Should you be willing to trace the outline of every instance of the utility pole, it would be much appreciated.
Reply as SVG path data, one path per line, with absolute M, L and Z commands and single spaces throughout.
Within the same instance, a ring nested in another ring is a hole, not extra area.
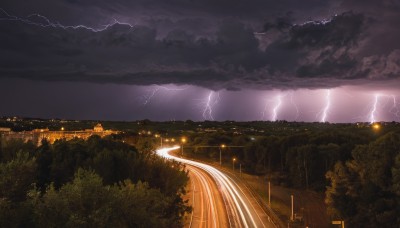
M 221 167 L 222 165 L 222 154 L 221 147 L 219 147 L 219 153 L 220 151 L 219 157 L 219 161 Z
M 291 219 L 293 222 L 294 218 L 294 197 L 295 196 L 291 195 Z
M 271 208 L 271 194 L 270 181 L 268 183 L 268 203 Z
M 185 142 L 186 144 L 187 139 L 184 137 L 182 137 L 181 142 L 181 153 L 183 158 L 184 153 L 184 149 L 183 148 Z

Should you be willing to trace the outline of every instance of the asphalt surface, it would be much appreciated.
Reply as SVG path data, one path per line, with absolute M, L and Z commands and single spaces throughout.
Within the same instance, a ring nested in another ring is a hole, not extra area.
M 193 210 L 188 227 L 229 227 L 229 223 L 223 198 L 218 189 L 218 187 L 211 177 L 203 170 L 194 166 L 188 165 L 187 168 L 188 169 L 191 182 L 192 199 L 191 202 Z
M 232 177 L 209 165 L 203 163 L 177 157 L 169 154 L 169 152 L 177 149 L 180 147 L 174 147 L 157 150 L 158 154 L 168 159 L 173 159 L 179 162 L 185 163 L 192 181 L 193 198 L 192 202 L 193 210 L 190 222 L 188 226 L 193 228 L 202 227 L 276 227 L 270 220 L 268 216 L 248 189 L 238 184 Z

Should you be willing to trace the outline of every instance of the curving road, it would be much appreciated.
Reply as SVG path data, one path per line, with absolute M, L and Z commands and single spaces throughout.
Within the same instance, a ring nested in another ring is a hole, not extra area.
M 192 183 L 192 188 L 193 196 L 192 200 L 193 210 L 190 221 L 189 227 L 229 227 L 229 221 L 228 221 L 224 202 L 216 184 L 211 177 L 203 170 L 195 166 L 187 165 L 187 169 Z
M 257 202 L 246 189 L 241 188 L 233 179 L 212 166 L 198 162 L 177 157 L 169 154 L 170 151 L 178 149 L 180 147 L 173 147 L 156 150 L 158 154 L 168 159 L 173 159 L 179 162 L 185 163 L 194 186 L 194 193 L 193 212 L 190 227 L 275 227 L 275 225 L 269 221 L 268 216 Z

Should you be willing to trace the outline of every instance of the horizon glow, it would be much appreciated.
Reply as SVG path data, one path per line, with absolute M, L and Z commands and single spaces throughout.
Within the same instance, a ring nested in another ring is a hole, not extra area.
M 357 86 L 332 88 L 328 94 L 326 89 L 302 89 L 285 91 L 277 90 L 251 90 L 231 91 L 225 90 L 215 91 L 195 86 L 165 84 L 167 85 L 140 86 L 105 84 L 54 82 L 33 82 L 29 84 L 24 83 L 19 80 L 8 80 L 7 83 L 12 90 L 0 89 L 0 100 L 5 108 L 0 111 L 0 116 L 17 116 L 26 117 L 71 119 L 82 120 L 86 119 L 107 120 L 122 120 L 127 121 L 147 119 L 158 121 L 185 120 L 203 121 L 208 120 L 223 121 L 227 120 L 242 121 L 255 121 L 262 120 L 266 121 L 283 120 L 287 121 L 343 123 L 389 121 L 400 121 L 400 109 L 398 103 L 400 92 L 395 90 L 376 90 Z M 35 94 L 34 98 L 24 94 Z M 45 109 L 50 106 L 52 107 L 51 112 Z M 19 106 L 13 105 L 17 99 Z M 328 98 L 336 102 L 328 102 Z M 262 112 L 266 116 L 259 116 Z M 266 103 L 265 98 L 269 99 Z M 375 94 L 379 94 L 379 98 Z

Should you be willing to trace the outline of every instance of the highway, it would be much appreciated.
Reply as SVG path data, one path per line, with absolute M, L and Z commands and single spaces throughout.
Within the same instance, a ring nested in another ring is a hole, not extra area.
M 193 210 L 192 219 L 189 227 L 276 227 L 273 223 L 270 222 L 266 213 L 246 189 L 241 188 L 233 179 L 212 166 L 202 163 L 177 157 L 169 154 L 169 152 L 180 148 L 178 147 L 166 148 L 157 150 L 158 155 L 162 156 L 168 159 L 173 159 L 186 165 L 193 184 L 194 191 Z
M 216 184 L 211 177 L 203 170 L 195 166 L 187 165 L 187 170 L 189 170 L 189 175 L 192 185 L 192 195 L 193 193 L 192 201 L 193 211 L 190 220 L 189 227 L 229 227 L 229 223 L 228 218 L 226 213 L 225 204 Z

